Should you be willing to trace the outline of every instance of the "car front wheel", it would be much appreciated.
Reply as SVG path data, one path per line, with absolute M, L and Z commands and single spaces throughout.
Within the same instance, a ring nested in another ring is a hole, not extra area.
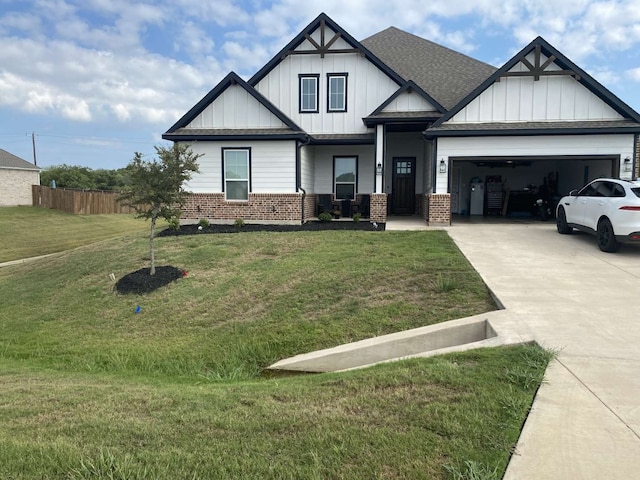
M 572 231 L 574 229 L 567 224 L 565 209 L 561 206 L 558 210 L 557 219 L 556 218 L 557 229 L 558 233 L 563 234 L 570 234 Z
M 609 220 L 607 219 L 602 219 L 598 224 L 597 231 L 597 235 L 598 245 L 600 249 L 605 252 L 613 252 L 617 251 L 619 247 L 619 243 L 617 242 L 613 228 Z

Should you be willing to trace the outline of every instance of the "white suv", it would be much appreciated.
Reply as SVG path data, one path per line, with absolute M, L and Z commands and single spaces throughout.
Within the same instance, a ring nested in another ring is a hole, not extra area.
M 599 249 L 606 252 L 615 252 L 619 247 L 621 243 L 640 242 L 640 181 L 631 181 L 609 178 L 600 178 L 591 182 L 578 191 L 571 191 L 569 195 L 564 197 L 559 201 L 556 212 L 558 233 L 569 234 L 575 228 L 597 235 Z

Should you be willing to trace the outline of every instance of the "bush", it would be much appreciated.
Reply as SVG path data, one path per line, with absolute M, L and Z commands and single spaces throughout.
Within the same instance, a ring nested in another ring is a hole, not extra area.
M 210 227 L 209 226 L 210 224 L 208 220 L 204 218 L 203 218 L 199 220 L 198 225 L 203 227 L 204 228 Z
M 234 226 L 237 228 L 242 228 L 245 224 L 244 220 L 241 218 L 237 218 L 234 223 Z
M 318 214 L 318 218 L 320 222 L 330 222 L 332 219 L 332 215 L 326 212 L 325 212 Z
M 180 226 L 179 216 L 173 216 L 168 222 L 169 228 L 176 231 L 179 230 Z
M 359 213 L 355 213 L 353 216 L 353 221 L 355 222 L 359 222 L 361 219 L 362 215 Z

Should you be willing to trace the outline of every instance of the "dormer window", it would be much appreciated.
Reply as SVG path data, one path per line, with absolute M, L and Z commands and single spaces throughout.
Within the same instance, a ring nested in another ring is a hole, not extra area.
M 318 85 L 319 81 L 319 74 L 301 74 L 299 77 L 299 113 L 318 113 L 319 93 Z
M 327 86 L 328 90 L 327 105 L 327 112 L 347 112 L 347 73 L 332 73 L 327 75 Z

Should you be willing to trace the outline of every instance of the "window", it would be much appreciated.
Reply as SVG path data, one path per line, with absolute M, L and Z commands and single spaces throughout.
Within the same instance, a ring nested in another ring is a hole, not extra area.
M 396 174 L 399 175 L 408 175 L 412 174 L 412 161 L 406 161 L 402 160 L 404 161 L 397 161 L 396 164 Z
M 339 200 L 344 199 L 348 199 L 355 200 L 356 187 L 357 183 L 357 157 L 334 157 L 334 186 L 335 198 Z
M 299 75 L 299 109 L 300 113 L 318 113 L 318 85 L 319 75 Z
M 327 74 L 328 85 L 327 86 L 328 90 L 327 111 L 330 112 L 346 112 L 347 100 L 347 76 L 346 72 L 341 74 Z
M 247 201 L 250 188 L 250 149 L 227 149 L 223 148 L 223 189 L 226 193 L 226 199 L 236 201 Z

